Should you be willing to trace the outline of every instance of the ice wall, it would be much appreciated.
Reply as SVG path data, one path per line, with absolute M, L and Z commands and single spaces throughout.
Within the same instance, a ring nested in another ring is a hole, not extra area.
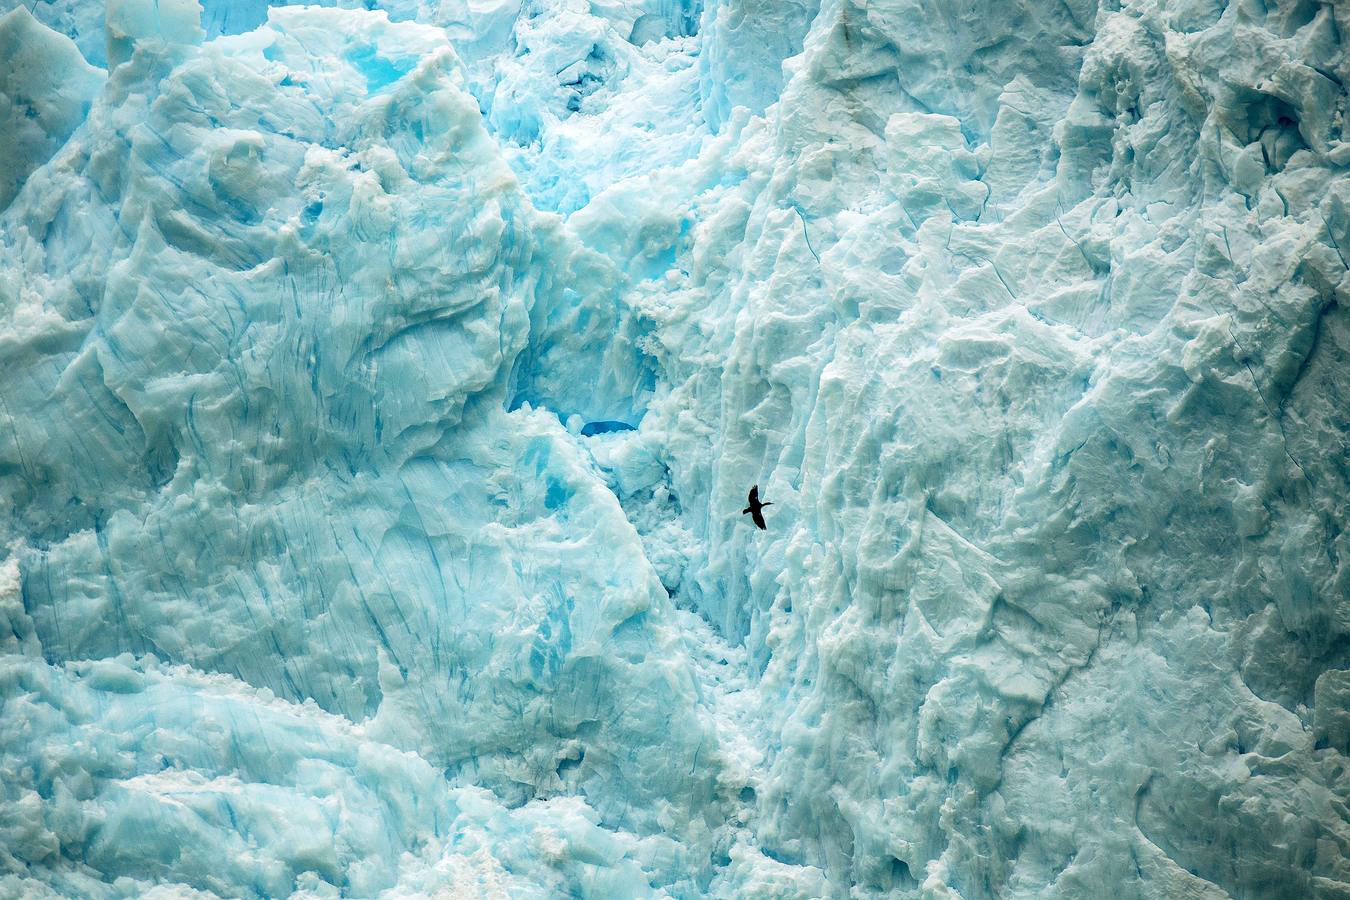
M 0 87 L 58 109 L 11 158 L 15 195 L 0 221 L 0 603 L 0 896 L 521 896 L 1350 897 L 1350 515 L 1350 144 L 1345 139 L 1348 9 L 1316 0 L 1099 3 L 707 0 L 338 3 L 339 8 L 122 1 L 35 5 L 0 18 L 0 57 L 52 62 Z M 762 533 L 739 514 L 751 483 L 774 502 Z
M 5 791 L 23 840 L 8 844 L 18 874 L 39 865 L 60 893 L 136 892 L 161 879 L 219 893 L 279 895 L 317 879 L 366 897 L 408 878 L 404 853 L 435 860 L 459 834 L 446 792 L 454 782 L 495 788 L 475 827 L 528 801 L 586 794 L 574 827 L 656 836 L 673 820 L 698 845 L 699 818 L 719 808 L 714 738 L 660 584 L 616 502 L 554 415 L 505 408 L 511 364 L 524 345 L 532 306 L 547 299 L 542 253 L 560 265 L 582 249 L 531 210 L 464 88 L 458 59 L 438 28 L 390 24 L 383 13 L 277 9 L 267 27 L 197 47 L 193 29 L 151 7 L 127 8 L 119 32 L 125 54 L 84 128 L 25 188 L 5 219 L 4 493 L 15 503 L 3 526 L 18 571 L 6 597 L 18 647 L 6 657 Z M 692 880 L 710 866 L 666 839 L 645 872 L 620 838 L 586 857 L 605 871 L 559 884 L 594 885 Z M 575 869 L 565 821 L 541 865 Z M 383 788 L 377 772 L 336 771 L 371 753 L 399 784 Z M 386 832 L 412 791 L 427 808 Z M 272 725 L 251 711 L 259 696 L 275 698 Z M 308 745 L 330 739 L 349 748 L 318 755 Z M 238 840 L 263 849 L 236 856 Z
M 772 859 L 822 867 L 833 885 L 966 896 L 1338 896 L 1346 890 L 1345 744 L 1315 698 L 1346 678 L 1346 279 L 1343 9 L 1307 3 L 1294 8 L 972 4 L 837 5 L 823 6 L 776 110 L 705 159 L 704 188 L 686 201 L 695 226 L 666 282 L 636 291 L 652 317 L 663 379 L 643 428 L 666 458 L 693 531 L 688 593 L 727 637 L 746 642 L 770 734 L 781 741 L 760 788 L 758 838 Z M 765 537 L 744 528 L 735 513 L 749 482 L 779 501 Z

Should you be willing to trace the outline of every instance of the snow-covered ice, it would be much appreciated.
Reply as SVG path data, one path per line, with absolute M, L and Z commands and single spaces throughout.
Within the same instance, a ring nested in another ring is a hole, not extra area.
M 211 0 L 0 0 L 0 889 L 0 897 L 1350 897 L 1350 55 L 1350 4 L 1320 0 L 377 0 L 297 4 Z M 761 533 L 741 513 L 751 483 L 773 502 Z

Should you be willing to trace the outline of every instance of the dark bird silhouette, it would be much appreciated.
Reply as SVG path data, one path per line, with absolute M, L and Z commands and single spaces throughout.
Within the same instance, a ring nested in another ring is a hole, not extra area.
M 742 511 L 742 514 L 750 514 L 755 525 L 762 530 L 768 530 L 762 514 L 762 508 L 772 504 L 772 502 L 761 502 L 759 498 L 758 485 L 753 485 L 749 493 L 748 498 L 749 506 Z

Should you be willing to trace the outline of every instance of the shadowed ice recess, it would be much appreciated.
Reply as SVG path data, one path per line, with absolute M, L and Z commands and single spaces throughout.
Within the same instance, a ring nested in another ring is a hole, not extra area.
M 1350 898 L 1350 56 L 1350 4 L 1317 0 L 351 0 L 312 6 L 205 0 L 0 0 L 0 898 L 511 897 Z M 767 499 L 764 532 L 741 514 L 751 484 Z

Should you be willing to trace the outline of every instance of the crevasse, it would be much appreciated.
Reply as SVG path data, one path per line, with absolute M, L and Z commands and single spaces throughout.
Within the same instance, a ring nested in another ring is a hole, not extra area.
M 1350 897 L 1350 537 L 1350 202 L 1345 5 L 1314 0 L 1138 2 L 542 0 L 285 4 L 131 0 L 0 3 L 0 499 L 0 897 Z M 739 514 L 751 483 L 773 501 L 764 533 Z

